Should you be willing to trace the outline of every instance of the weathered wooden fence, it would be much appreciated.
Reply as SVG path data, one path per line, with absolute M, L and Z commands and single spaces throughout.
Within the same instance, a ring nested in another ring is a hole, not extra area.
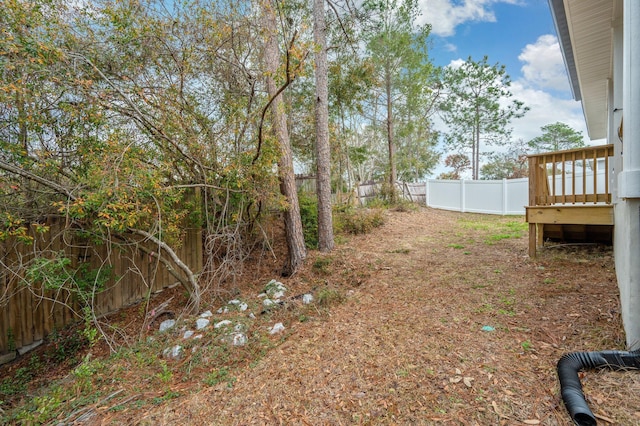
M 418 183 L 396 182 L 398 194 L 401 198 L 414 202 L 425 203 L 426 199 L 426 187 L 424 182 Z M 365 205 L 373 199 L 379 196 L 383 188 L 382 183 L 372 182 L 358 184 L 357 190 L 358 200 L 361 205 Z
M 109 313 L 140 300 L 150 293 L 159 291 L 178 282 L 171 272 L 150 253 L 158 252 L 158 247 L 147 241 L 125 243 L 114 238 L 111 242 L 99 244 L 83 239 L 66 227 L 63 220 L 53 218 L 48 221 L 49 231 L 43 234 L 34 234 L 34 244 L 26 244 L 15 240 L 0 243 L 0 356 L 36 344 L 51 332 L 80 319 L 81 311 L 80 304 L 68 288 L 57 289 L 44 289 L 42 283 L 29 281 L 26 270 L 35 258 L 35 254 L 44 252 L 53 258 L 57 256 L 69 259 L 72 270 L 85 263 L 87 271 L 109 270 L 109 278 L 101 290 L 92 295 L 91 304 L 98 315 Z M 202 230 L 198 229 L 185 229 L 177 254 L 192 271 L 199 272 L 203 264 Z

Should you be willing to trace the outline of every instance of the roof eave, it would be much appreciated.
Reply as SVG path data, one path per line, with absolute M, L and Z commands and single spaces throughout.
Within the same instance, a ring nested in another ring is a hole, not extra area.
M 582 100 L 579 82 L 569 30 L 565 8 L 563 0 L 548 0 L 556 30 L 569 80 L 570 85 L 574 99 L 578 101 Z

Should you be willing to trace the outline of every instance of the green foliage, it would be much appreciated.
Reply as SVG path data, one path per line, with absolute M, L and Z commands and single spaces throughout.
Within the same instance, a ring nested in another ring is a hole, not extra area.
M 212 387 L 218 384 L 223 382 L 227 382 L 228 387 L 232 387 L 234 382 L 235 382 L 235 378 L 230 375 L 230 370 L 226 367 L 222 367 L 211 372 L 207 375 L 203 381 L 206 385 Z
M 438 162 L 439 156 L 435 149 L 438 138 L 437 133 L 433 131 L 430 116 L 437 96 L 436 83 L 439 72 L 432 64 L 427 49 L 431 27 L 415 25 L 420 12 L 418 4 L 415 0 L 395 0 L 384 2 L 368 0 L 363 3 L 363 8 L 367 15 L 364 34 L 368 57 L 372 65 L 374 102 L 379 107 L 372 113 L 377 114 L 370 129 L 377 139 L 385 139 L 387 143 L 387 160 L 383 170 L 390 180 L 391 200 L 395 202 L 395 174 L 406 181 L 418 180 L 430 172 Z M 381 159 L 379 165 L 384 164 Z
M 486 56 L 481 60 L 476 62 L 470 57 L 458 67 L 449 66 L 444 72 L 442 84 L 448 92 L 439 106 L 445 123 L 450 128 L 444 139 L 449 147 L 463 154 L 471 154 L 471 167 L 473 179 L 478 179 L 480 159 L 485 146 L 496 145 L 505 145 L 510 135 L 509 123 L 514 119 L 522 117 L 528 110 L 521 101 L 509 99 L 513 96 L 509 89 L 511 82 L 504 65 L 490 65 Z
M 81 333 L 77 333 L 70 329 L 68 329 L 61 331 L 55 330 L 49 335 L 48 340 L 52 343 L 48 347 L 47 351 L 45 355 L 47 359 L 57 364 L 65 362 L 77 363 L 76 356 L 82 348 L 86 346 L 88 342 Z
M 92 380 L 94 375 L 99 374 L 104 367 L 104 365 L 101 361 L 95 360 L 90 360 L 90 355 L 87 355 L 81 364 L 76 367 L 73 371 L 73 375 L 77 381 L 74 385 L 75 393 L 78 394 L 90 392 L 93 390 L 93 385 Z
M 81 333 L 84 342 L 88 342 L 92 347 L 99 339 L 98 331 L 93 325 L 94 316 L 92 308 L 92 302 L 94 295 L 102 290 L 107 282 L 113 277 L 111 266 L 105 265 L 99 268 L 92 268 L 89 263 L 81 263 L 77 268 L 73 269 L 71 260 L 62 252 L 50 253 L 48 257 L 43 256 L 35 258 L 26 270 L 25 277 L 27 285 L 32 286 L 38 284 L 49 290 L 54 290 L 57 294 L 61 291 L 69 292 L 79 303 L 83 314 L 84 327 Z M 64 358 L 67 344 L 59 347 L 62 353 L 54 355 L 55 359 Z
M 330 273 L 331 269 L 330 267 L 333 261 L 333 257 L 326 256 L 324 257 L 319 257 L 313 262 L 312 267 L 313 271 L 322 275 L 326 275 Z
M 529 142 L 529 146 L 534 149 L 537 153 L 541 152 L 565 150 L 570 149 L 580 148 L 585 146 L 585 144 L 582 132 L 577 131 L 564 123 L 558 122 L 546 125 L 541 127 L 542 135 L 534 138 Z
M 29 407 L 25 408 L 17 414 L 17 420 L 22 424 L 42 424 L 46 423 L 53 418 L 57 409 L 62 403 L 60 396 L 56 394 L 51 395 L 37 396 L 30 401 Z
M 53 253 L 52 258 L 40 257 L 36 258 L 27 269 L 25 277 L 28 283 L 37 284 L 42 284 L 47 290 L 60 290 L 73 280 L 73 274 L 70 269 L 71 261 L 69 258 L 65 257 L 64 252 Z
M 160 379 L 162 383 L 168 383 L 171 381 L 173 377 L 173 373 L 171 369 L 166 362 L 167 361 L 161 360 L 160 363 L 161 371 L 156 374 L 156 377 Z
M 336 304 L 342 303 L 345 299 L 344 295 L 337 290 L 328 288 L 324 288 L 319 290 L 317 294 L 317 302 L 318 306 L 327 307 Z
M 298 193 L 298 199 L 300 207 L 301 221 L 302 222 L 304 238 L 306 247 L 312 249 L 316 249 L 318 245 L 318 218 L 317 199 L 310 194 L 302 192 Z
M 529 149 L 527 145 L 522 139 L 509 146 L 509 149 L 505 152 L 491 154 L 487 163 L 482 166 L 480 171 L 482 179 L 494 180 L 523 178 L 528 176 L 528 159 Z
M 351 208 L 337 214 L 334 221 L 337 230 L 347 233 L 356 235 L 370 232 L 375 228 L 382 226 L 385 222 L 384 210 L 375 208 L 361 208 L 351 209 Z
M 453 170 L 449 172 L 444 172 L 439 175 L 439 179 L 456 180 L 462 179 L 462 176 L 465 171 L 471 168 L 471 163 L 468 156 L 464 154 L 449 154 L 445 159 L 445 166 L 452 168 Z
M 8 347 L 9 351 L 13 351 L 17 349 L 16 348 L 15 336 L 12 328 L 8 328 L 7 331 L 7 337 Z

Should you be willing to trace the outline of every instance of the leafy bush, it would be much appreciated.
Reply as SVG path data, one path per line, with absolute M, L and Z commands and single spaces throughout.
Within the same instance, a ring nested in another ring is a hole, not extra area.
M 317 298 L 317 302 L 318 306 L 328 307 L 328 306 L 341 303 L 343 302 L 345 298 L 343 294 L 341 294 L 338 290 L 332 289 L 323 289 L 318 292 Z
M 335 220 L 337 230 L 342 232 L 356 235 L 370 232 L 375 228 L 382 226 L 385 222 L 384 210 L 380 209 L 361 208 L 359 209 L 348 209 L 336 215 Z
M 318 215 L 317 202 L 316 198 L 307 193 L 301 192 L 298 195 L 303 232 L 306 247 L 312 249 L 316 249 L 318 245 Z
M 312 267 L 313 271 L 319 274 L 324 275 L 328 275 L 331 271 L 330 267 L 333 260 L 331 257 L 320 257 L 313 262 Z

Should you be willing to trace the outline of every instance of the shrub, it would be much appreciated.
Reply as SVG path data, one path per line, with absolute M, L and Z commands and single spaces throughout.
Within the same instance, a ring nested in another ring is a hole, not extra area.
M 316 198 L 307 193 L 299 192 L 298 197 L 304 238 L 306 247 L 312 249 L 316 249 L 318 245 L 318 219 L 317 202 Z
M 385 221 L 384 210 L 380 209 L 361 208 L 359 209 L 348 209 L 338 214 L 335 219 L 337 230 L 343 232 L 356 235 L 370 232 L 375 228 L 382 226 Z
M 318 292 L 317 298 L 317 302 L 318 306 L 328 307 L 328 306 L 341 303 L 345 300 L 345 297 L 338 291 L 334 289 L 323 289 Z

